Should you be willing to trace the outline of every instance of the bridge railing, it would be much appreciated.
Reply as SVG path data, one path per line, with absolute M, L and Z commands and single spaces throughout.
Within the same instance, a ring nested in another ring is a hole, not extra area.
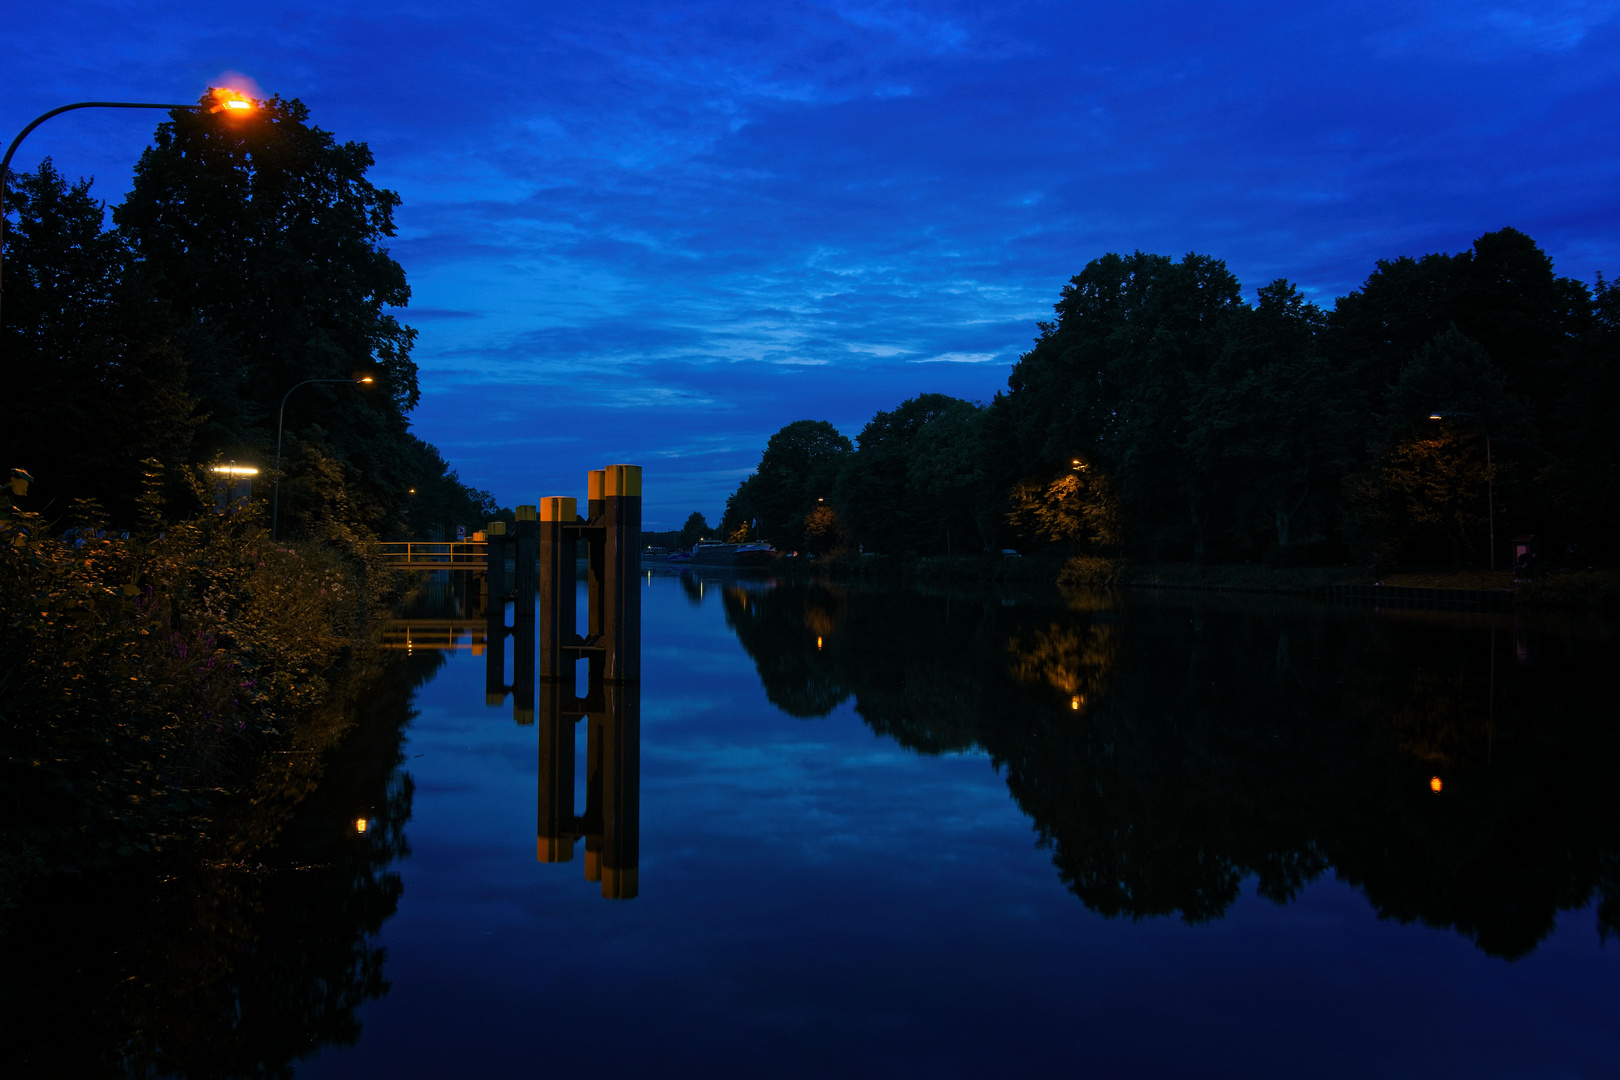
M 386 560 L 407 567 L 420 568 L 464 566 L 468 568 L 482 567 L 486 564 L 488 544 L 484 541 L 403 541 L 377 543 L 375 551 Z

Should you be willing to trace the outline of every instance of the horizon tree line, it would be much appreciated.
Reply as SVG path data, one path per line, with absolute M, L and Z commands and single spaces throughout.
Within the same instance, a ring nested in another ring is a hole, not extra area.
M 827 421 L 797 420 L 770 436 L 757 468 L 730 496 L 718 530 L 725 539 L 763 539 L 784 550 L 934 555 L 1048 547 L 1153 560 L 1264 561 L 1280 565 L 1419 562 L 1481 565 L 1489 561 L 1487 517 L 1493 502 L 1499 566 L 1515 534 L 1538 534 L 1557 561 L 1613 562 L 1620 538 L 1620 289 L 1599 277 L 1593 286 L 1555 274 L 1551 260 L 1524 232 L 1506 228 L 1482 236 L 1465 252 L 1380 260 L 1363 285 L 1323 310 L 1284 278 L 1264 285 L 1251 305 L 1223 261 L 1206 255 L 1105 254 L 1065 285 L 1055 311 L 989 404 L 924 393 L 876 414 L 852 442 Z

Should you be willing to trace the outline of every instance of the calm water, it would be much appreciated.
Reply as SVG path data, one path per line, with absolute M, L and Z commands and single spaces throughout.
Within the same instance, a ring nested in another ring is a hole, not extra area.
M 236 959 L 196 1004 L 155 1011 L 171 1068 L 221 1076 L 295 1061 L 297 1076 L 938 1076 L 1059 1075 L 1617 1076 L 1620 1067 L 1620 941 L 1620 827 L 1614 626 L 1602 622 L 1366 609 L 1190 595 L 1071 596 L 1065 605 L 660 577 L 645 582 L 640 727 L 636 898 L 605 900 L 581 841 L 571 862 L 536 861 L 542 722 L 519 725 L 511 698 L 488 703 L 486 658 L 469 649 L 401 652 L 401 680 L 301 814 L 282 861 L 238 899 Z M 587 813 L 589 753 L 578 724 L 575 809 Z

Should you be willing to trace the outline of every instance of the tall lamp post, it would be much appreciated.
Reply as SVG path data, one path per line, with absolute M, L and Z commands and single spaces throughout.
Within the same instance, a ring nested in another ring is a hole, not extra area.
M 284 413 L 286 402 L 293 392 L 302 386 L 317 383 L 348 383 L 356 386 L 373 383 L 373 378 L 369 376 L 358 378 L 342 378 L 308 379 L 294 385 L 283 396 L 278 413 L 278 419 L 276 453 L 276 475 L 273 486 L 272 529 L 271 540 L 277 539 L 279 500 L 279 481 L 281 473 L 282 459 L 281 451 Z
M 1493 470 L 1491 454 L 1491 444 L 1487 428 L 1482 418 L 1476 413 L 1457 411 L 1438 411 L 1430 414 L 1430 419 L 1436 421 L 1462 417 L 1470 418 L 1479 424 L 1487 452 L 1487 481 L 1489 536 L 1489 559 L 1490 571 L 1495 572 L 1494 517 Z
M 29 123 L 12 141 L 0 162 L 0 302 L 3 302 L 3 269 L 5 226 L 5 197 L 9 179 L 9 166 L 14 154 L 22 142 L 34 129 L 53 117 L 65 112 L 87 108 L 142 109 L 208 109 L 211 113 L 243 114 L 257 108 L 252 100 L 239 92 L 223 88 L 213 89 L 215 103 L 210 107 L 200 103 L 186 104 L 92 101 L 69 104 L 46 112 Z

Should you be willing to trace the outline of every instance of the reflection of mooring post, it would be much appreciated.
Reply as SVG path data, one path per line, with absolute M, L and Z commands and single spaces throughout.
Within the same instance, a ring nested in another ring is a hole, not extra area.
M 537 556 L 537 532 L 536 507 L 531 504 L 516 507 L 515 538 L 515 561 L 513 577 L 514 616 L 533 616 L 535 612 L 535 580 Z
M 534 617 L 515 617 L 511 632 L 513 640 L 513 718 L 517 724 L 525 726 L 534 723 L 535 681 L 535 648 L 536 644 L 535 621 Z
M 572 861 L 577 833 L 574 811 L 575 723 L 579 717 L 572 686 L 557 680 L 546 679 L 540 683 L 537 860 L 546 863 Z
M 639 683 L 608 683 L 604 687 L 605 709 L 598 723 L 601 731 L 600 742 L 601 811 L 600 876 L 603 896 L 610 899 L 634 899 L 638 891 L 639 821 Z
M 497 706 L 503 702 L 506 694 L 505 673 L 505 639 L 509 631 L 505 625 L 504 604 L 498 604 L 489 608 L 486 614 L 486 705 Z

